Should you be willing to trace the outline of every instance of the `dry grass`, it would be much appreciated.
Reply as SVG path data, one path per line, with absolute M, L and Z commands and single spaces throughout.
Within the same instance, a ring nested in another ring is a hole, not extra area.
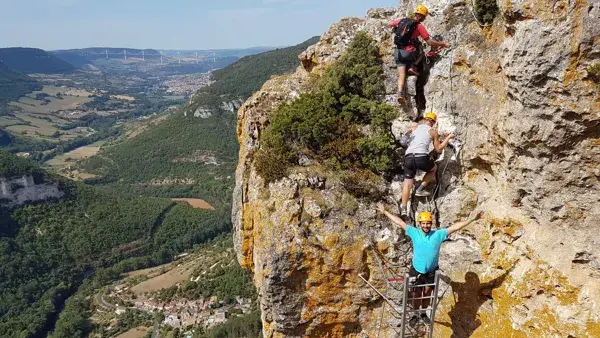
M 6 129 L 16 134 L 26 135 L 33 138 L 46 140 L 52 142 L 56 142 L 60 140 L 69 140 L 81 135 L 87 135 L 87 128 L 77 128 L 66 131 L 60 131 L 61 135 L 58 139 L 50 136 L 59 130 L 56 125 L 57 123 L 68 122 L 50 115 L 42 115 L 51 119 L 51 122 L 37 117 L 40 115 L 24 113 L 16 113 L 15 115 L 16 119 L 10 119 L 6 117 L 1 122 L 5 123 Z M 12 124 L 8 124 L 8 122 L 12 122 Z
M 201 199 L 185 198 L 174 198 L 171 200 L 176 201 L 182 201 L 187 203 L 194 208 L 204 209 L 211 210 L 215 210 L 215 208 L 211 205 L 205 201 Z
M 150 268 L 133 271 L 126 273 L 127 277 L 135 277 L 141 275 L 147 275 L 152 277 L 158 274 L 164 269 L 168 269 L 168 267 L 173 263 L 169 263 Z
M 67 177 L 77 181 L 83 181 L 87 179 L 90 179 L 98 177 L 97 175 L 92 174 L 84 172 L 71 172 L 69 176 L 68 174 Z
M 70 96 L 63 96 L 63 99 L 49 98 L 50 102 L 46 105 L 42 105 L 42 101 L 35 100 L 29 97 L 23 97 L 17 102 L 12 102 L 8 104 L 21 108 L 25 112 L 44 114 L 65 110 L 77 109 L 81 105 L 92 101 L 93 99 L 88 97 Z
M 138 295 L 146 293 L 153 292 L 176 285 L 178 283 L 185 281 L 189 279 L 193 270 L 193 262 L 189 262 L 173 269 L 165 273 L 145 281 L 131 288 L 131 291 Z
M 69 89 L 69 90 L 65 92 L 65 94 L 71 96 L 84 97 L 88 97 L 97 94 L 86 90 L 80 89 Z
M 72 88 L 67 88 L 52 86 L 44 86 L 42 90 L 33 92 L 33 95 L 40 93 L 45 93 L 52 96 L 56 96 L 58 93 L 63 94 L 64 94 Z
M 127 124 L 125 134 L 127 139 L 131 139 L 139 135 L 145 131 L 151 126 L 157 125 L 167 119 L 171 115 L 167 114 L 164 114 L 150 120 L 144 121 L 135 121 Z
M 145 337 L 148 332 L 152 330 L 151 328 L 145 327 L 137 327 L 135 328 L 130 330 L 115 337 L 116 338 L 140 338 Z
M 116 100 L 127 101 L 135 101 L 135 98 L 127 95 L 112 95 L 111 98 Z
M 96 154 L 100 151 L 100 147 L 94 146 L 85 146 L 78 148 L 71 151 L 55 157 L 47 162 L 47 164 L 53 167 L 63 167 L 70 163 L 74 162 L 74 161 L 90 157 Z M 70 158 L 70 161 L 66 160 Z
M 23 122 L 20 120 L 12 117 L 6 116 L 1 116 L 0 119 L 0 126 L 4 127 L 8 126 L 21 124 Z
M 11 125 L 13 126 L 6 127 L 6 129 L 17 135 L 25 134 L 32 137 L 46 136 L 47 137 L 53 134 L 57 129 L 53 128 L 22 125 Z M 47 140 L 57 142 L 59 139 L 49 139 Z

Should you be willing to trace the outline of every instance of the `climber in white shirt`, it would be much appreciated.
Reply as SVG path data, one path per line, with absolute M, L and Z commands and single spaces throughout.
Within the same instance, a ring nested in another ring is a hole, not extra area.
M 405 153 L 404 164 L 404 177 L 401 206 L 401 216 L 405 217 L 407 214 L 407 205 L 411 190 L 414 184 L 414 177 L 419 169 L 427 173 L 422 182 L 415 193 L 416 196 L 429 196 L 431 193 L 425 190 L 428 184 L 434 180 L 437 168 L 436 164 L 429 154 L 429 147 L 432 142 L 436 152 L 440 153 L 456 135 L 451 133 L 441 143 L 439 140 L 439 133 L 433 128 L 437 120 L 437 115 L 432 112 L 428 112 L 424 117 L 416 126 L 411 127 L 407 134 L 409 137 L 409 145 Z

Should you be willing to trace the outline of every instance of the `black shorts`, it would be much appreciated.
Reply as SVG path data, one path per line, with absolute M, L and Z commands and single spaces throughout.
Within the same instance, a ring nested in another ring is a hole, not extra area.
M 426 172 L 430 171 L 435 167 L 435 163 L 431 157 L 427 154 L 409 154 L 405 155 L 404 164 L 404 179 L 413 179 L 419 169 L 420 170 Z
M 419 55 L 419 50 L 409 51 L 404 50 L 402 49 L 398 49 L 395 54 L 395 62 L 397 67 L 404 66 L 408 68 L 414 63 Z
M 437 266 L 431 271 L 427 273 L 423 274 L 415 270 L 414 266 L 411 265 L 411 267 L 409 271 L 409 276 L 412 277 L 416 277 L 416 279 L 414 285 L 429 284 L 434 284 L 435 282 L 435 272 L 439 269 Z

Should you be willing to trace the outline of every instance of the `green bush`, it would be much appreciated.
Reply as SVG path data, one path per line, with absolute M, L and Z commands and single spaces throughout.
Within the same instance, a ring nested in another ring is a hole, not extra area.
M 475 10 L 477 18 L 484 24 L 491 24 L 498 13 L 499 9 L 497 5 L 496 0 L 475 0 Z
M 588 78 L 598 86 L 596 87 L 600 89 L 600 63 L 595 63 L 595 64 L 588 67 L 587 70 L 588 74 Z
M 374 200 L 379 200 L 385 196 L 385 187 L 383 184 L 383 179 L 380 177 L 367 170 L 360 170 L 358 171 L 343 173 L 341 178 L 342 184 L 347 191 L 354 196 L 361 198 L 370 198 Z
M 393 166 L 393 136 L 391 132 L 391 122 L 398 116 L 395 108 L 385 103 L 379 102 L 385 93 L 382 64 L 376 43 L 365 33 L 359 33 L 346 51 L 335 64 L 328 68 L 320 79 L 316 81 L 313 90 L 302 95 L 292 103 L 285 103 L 278 107 L 270 119 L 270 124 L 261 137 L 261 149 L 255 157 L 255 169 L 269 183 L 285 176 L 288 167 L 295 165 L 300 154 L 305 154 L 320 161 L 334 170 L 348 170 L 357 171 L 367 169 L 378 173 L 390 170 Z

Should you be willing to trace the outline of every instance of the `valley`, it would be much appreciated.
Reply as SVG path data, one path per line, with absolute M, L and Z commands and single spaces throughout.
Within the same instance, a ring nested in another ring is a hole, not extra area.
M 3 272 L 12 277 L 0 284 L 0 314 L 11 313 L 0 318 L 0 336 L 13 336 L 25 327 L 24 336 L 79 337 L 178 336 L 181 332 L 201 338 L 216 337 L 230 329 L 250 337 L 257 336 L 261 330 L 256 293 L 249 273 L 240 267 L 233 250 L 230 215 L 235 166 L 237 162 L 236 109 L 272 75 L 293 71 L 297 66 L 297 55 L 316 40 L 312 39 L 300 45 L 243 57 L 236 62 L 221 69 L 193 72 L 194 64 L 159 64 L 141 60 L 94 59 L 77 69 L 54 74 L 30 73 L 25 81 L 34 81 L 27 93 L 0 102 L 0 178 L 6 193 L 0 200 L 0 220 L 9 226 L 3 230 L 0 244 L 11 248 L 2 252 Z M 213 63 L 236 61 L 240 56 L 227 55 L 220 58 L 214 53 Z M 28 283 L 34 277 L 37 283 Z

